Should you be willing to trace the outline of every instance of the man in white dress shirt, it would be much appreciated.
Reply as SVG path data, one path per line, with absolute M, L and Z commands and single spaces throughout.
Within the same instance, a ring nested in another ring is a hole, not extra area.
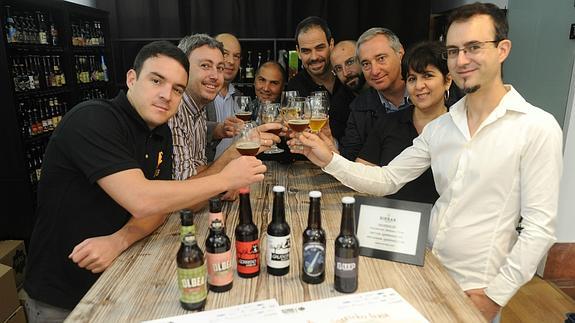
M 501 66 L 511 51 L 511 41 L 507 39 L 508 25 L 504 14 L 493 4 L 474 3 L 457 8 L 448 21 L 445 55 L 452 78 L 466 94 L 449 112 L 429 123 L 414 143 L 385 167 L 373 167 L 351 162 L 332 152 L 322 138 L 305 133 L 298 139 L 307 147 L 301 153 L 346 185 L 362 192 L 381 195 L 392 194 L 430 167 L 433 171 L 436 188 L 440 195 L 432 210 L 429 232 L 429 239 L 432 250 L 487 320 L 498 320 L 498 314 L 520 287 L 532 278 L 541 260 L 555 241 L 555 222 L 557 210 L 559 185 L 562 169 L 562 130 L 552 115 L 528 103 L 512 86 L 502 84 Z M 521 217 L 523 229 L 519 235 L 515 229 Z

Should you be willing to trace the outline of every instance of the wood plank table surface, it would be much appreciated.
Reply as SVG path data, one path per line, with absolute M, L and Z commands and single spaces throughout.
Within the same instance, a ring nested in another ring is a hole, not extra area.
M 254 223 L 258 226 L 260 234 L 261 270 L 259 277 L 244 279 L 235 275 L 232 289 L 224 293 L 209 292 L 206 306 L 206 310 L 248 303 L 273 298 L 281 305 L 344 295 L 333 289 L 334 269 L 334 241 L 339 232 L 341 215 L 341 197 L 352 196 L 357 193 L 344 186 L 309 162 L 300 161 L 289 165 L 267 162 L 268 170 L 263 182 L 251 185 L 251 200 Z M 190 313 L 180 307 L 176 273 L 176 253 L 179 247 L 179 216 L 175 212 L 156 232 L 126 250 L 102 275 L 68 317 L 67 322 L 126 322 L 148 320 Z M 424 267 L 399 263 L 361 256 L 359 262 L 359 286 L 357 293 L 386 288 L 393 288 L 431 322 L 484 322 L 483 317 L 431 252 L 427 252 Z M 326 266 L 326 280 L 321 284 L 309 285 L 301 281 L 302 233 L 306 226 L 309 202 L 308 193 L 311 189 L 322 191 L 322 225 L 327 235 Z M 287 275 L 279 277 L 268 275 L 265 269 L 266 226 L 270 222 L 273 198 L 272 189 L 274 185 L 286 186 L 285 200 L 287 221 L 291 227 L 292 241 L 290 271 Z M 224 204 L 226 232 L 232 240 L 232 253 L 235 265 L 234 231 L 238 221 L 238 201 Z M 207 225 L 208 211 L 204 210 L 195 214 L 194 221 L 196 225 L 199 244 L 203 251 L 208 229 Z

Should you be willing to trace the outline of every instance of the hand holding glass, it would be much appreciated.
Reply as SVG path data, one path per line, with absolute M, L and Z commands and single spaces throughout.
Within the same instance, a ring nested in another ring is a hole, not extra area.
M 280 112 L 280 103 L 264 103 L 261 108 L 261 119 L 262 123 L 277 123 L 281 124 L 282 120 Z M 269 150 L 268 150 L 263 153 L 268 154 L 274 154 L 283 152 L 284 150 L 277 147 L 274 143 Z M 272 134 L 278 135 L 283 130 L 280 128 L 278 129 L 269 130 Z

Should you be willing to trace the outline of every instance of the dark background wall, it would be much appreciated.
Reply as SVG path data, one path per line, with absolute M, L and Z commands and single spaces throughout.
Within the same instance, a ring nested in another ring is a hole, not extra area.
M 427 39 L 429 34 L 430 0 L 414 0 L 410 1 L 392 0 L 361 0 L 355 1 L 331 0 L 172 0 L 96 0 L 97 8 L 110 12 L 110 26 L 115 53 L 116 79 L 121 83 L 136 53 L 142 45 L 154 39 L 169 39 L 175 42 L 181 37 L 189 34 L 202 32 L 214 35 L 223 32 L 230 32 L 241 38 L 293 38 L 296 24 L 307 16 L 316 15 L 326 19 L 336 41 L 347 39 L 357 39 L 361 33 L 371 27 L 386 27 L 396 32 L 406 48 L 418 41 Z

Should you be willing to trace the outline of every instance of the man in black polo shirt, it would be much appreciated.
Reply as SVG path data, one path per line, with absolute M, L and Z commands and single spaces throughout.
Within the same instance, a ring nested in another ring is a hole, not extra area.
M 224 191 L 238 188 L 263 179 L 264 166 L 255 157 L 241 157 L 231 162 L 218 174 L 188 181 L 170 181 L 172 173 L 172 136 L 166 121 L 176 113 L 188 80 L 189 63 L 184 53 L 171 43 L 163 41 L 149 44 L 141 49 L 134 62 L 134 66 L 127 74 L 128 91 L 109 101 L 97 100 L 80 103 L 67 114 L 52 135 L 45 154 L 41 180 L 39 184 L 37 220 L 31 240 L 24 287 L 29 297 L 25 303 L 29 322 L 54 322 L 63 321 L 105 269 L 130 245 L 154 231 L 165 219 L 168 213 L 187 207 Z
M 308 96 L 314 91 L 328 91 L 330 96 L 337 92 L 342 85 L 338 79 L 333 75 L 330 60 L 330 53 L 334 45 L 334 40 L 326 21 L 319 17 L 311 16 L 301 21 L 297 26 L 295 34 L 296 42 L 296 48 L 304 68 L 287 83 L 287 90 L 297 90 L 300 96 Z

